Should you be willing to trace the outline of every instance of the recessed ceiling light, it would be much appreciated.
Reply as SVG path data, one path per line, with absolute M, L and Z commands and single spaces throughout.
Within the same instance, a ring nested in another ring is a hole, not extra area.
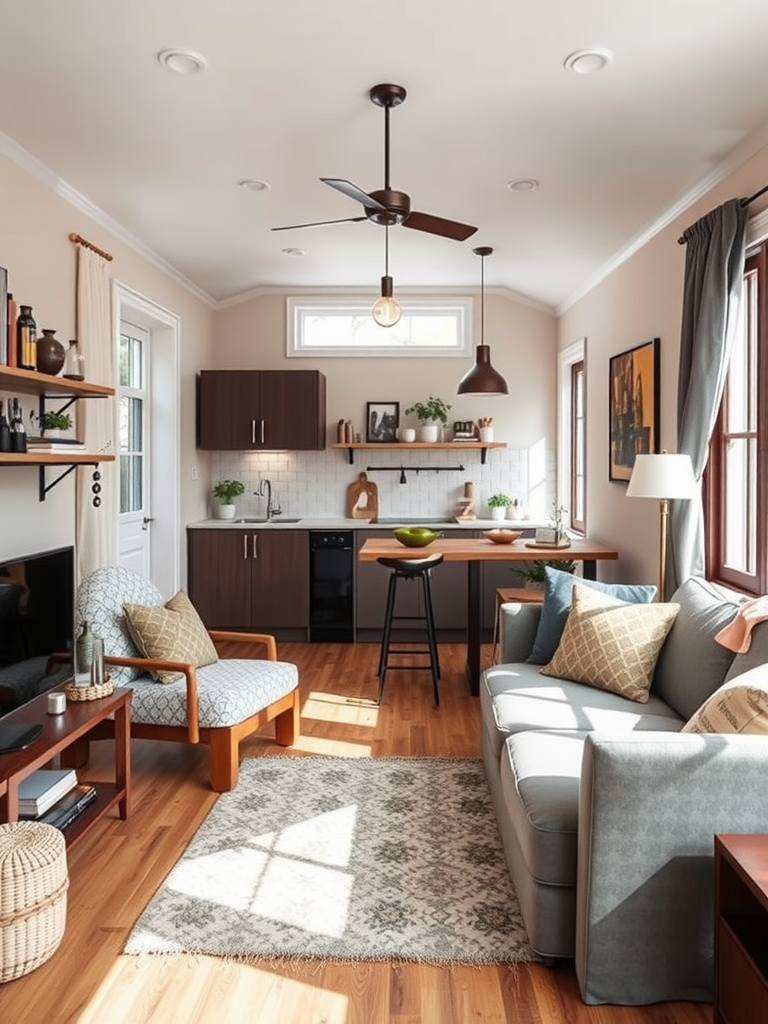
M 237 182 L 241 188 L 247 191 L 253 191 L 258 192 L 267 190 L 271 187 L 269 183 L 260 179 L 243 179 Z
M 306 254 L 306 250 L 301 248 L 293 247 L 288 247 L 281 250 L 283 254 L 294 257 L 298 257 L 302 256 Z
M 533 191 L 539 187 L 539 180 L 532 178 L 520 178 L 512 180 L 507 183 L 507 188 L 510 190 L 522 192 Z
M 204 57 L 192 51 L 183 49 L 167 49 L 158 53 L 157 58 L 160 63 L 169 70 L 181 74 L 194 74 L 204 69 L 207 63 Z
M 601 70 L 613 62 L 613 55 L 610 50 L 599 48 L 590 48 L 575 51 L 566 57 L 564 64 L 565 69 L 578 74 L 590 74 Z

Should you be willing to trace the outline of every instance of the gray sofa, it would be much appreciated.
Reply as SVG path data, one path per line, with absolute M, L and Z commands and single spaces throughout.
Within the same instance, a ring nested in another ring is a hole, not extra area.
M 735 655 L 712 639 L 733 618 L 738 606 L 702 579 L 688 579 L 670 599 L 680 608 L 656 661 L 648 703 L 641 703 L 589 686 L 540 674 L 541 665 L 528 663 L 541 611 L 541 604 L 507 604 L 501 610 L 501 663 L 486 670 L 481 681 L 482 753 L 510 871 L 532 947 L 543 959 L 573 958 L 582 996 L 586 1003 L 642 1004 L 670 1000 L 711 1001 L 713 984 L 713 834 L 768 831 L 768 736 L 680 733 L 687 720 L 722 683 L 768 660 L 768 621 L 754 628 L 749 653 Z

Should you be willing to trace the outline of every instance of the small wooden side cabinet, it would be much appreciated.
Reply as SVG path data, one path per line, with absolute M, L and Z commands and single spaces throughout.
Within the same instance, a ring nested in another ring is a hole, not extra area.
M 714 1020 L 716 1024 L 768 1024 L 768 835 L 715 835 Z

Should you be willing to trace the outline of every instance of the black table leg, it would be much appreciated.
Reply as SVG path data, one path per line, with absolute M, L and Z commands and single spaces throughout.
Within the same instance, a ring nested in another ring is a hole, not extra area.
M 596 559 L 583 559 L 583 578 L 590 580 L 596 580 Z
M 481 666 L 481 626 L 480 575 L 480 560 L 468 560 L 467 565 L 467 593 L 468 597 L 467 610 L 467 650 L 466 673 L 469 685 L 470 694 L 478 697 Z

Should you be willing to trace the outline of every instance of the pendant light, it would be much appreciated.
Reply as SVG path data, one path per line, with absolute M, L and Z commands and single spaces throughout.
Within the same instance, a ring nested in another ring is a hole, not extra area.
M 372 316 L 375 322 L 385 328 L 394 326 L 401 319 L 401 307 L 393 295 L 393 281 L 389 273 L 389 249 L 388 238 L 389 226 L 385 225 L 385 274 L 381 279 L 381 296 L 374 304 L 372 308 Z
M 464 376 L 458 384 L 457 394 L 484 396 L 508 394 L 508 387 L 506 381 L 493 367 L 490 360 L 490 347 L 484 343 L 484 259 L 494 251 L 491 247 L 484 246 L 473 249 L 473 253 L 481 257 L 481 319 L 480 342 L 476 347 L 476 359 L 475 364 Z

